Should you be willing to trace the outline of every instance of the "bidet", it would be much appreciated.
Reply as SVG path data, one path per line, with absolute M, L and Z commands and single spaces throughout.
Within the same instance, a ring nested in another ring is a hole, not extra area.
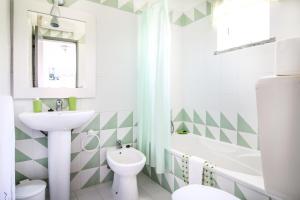
M 115 199 L 122 200 L 137 200 L 139 199 L 136 175 L 142 170 L 145 164 L 146 159 L 143 153 L 133 148 L 122 148 L 122 149 L 107 151 L 107 162 L 110 167 L 114 172 L 114 177 L 112 189 L 113 194 Z

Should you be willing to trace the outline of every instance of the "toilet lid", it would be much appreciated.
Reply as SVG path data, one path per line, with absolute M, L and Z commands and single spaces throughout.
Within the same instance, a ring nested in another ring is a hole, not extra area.
M 239 200 L 239 199 L 232 195 L 224 191 L 214 188 L 206 186 L 200 185 L 189 185 L 179 189 L 172 194 L 172 200 Z
M 45 190 L 46 186 L 46 184 L 44 181 L 38 180 L 30 180 L 22 182 L 16 186 L 16 198 L 26 198 L 34 196 L 38 194 L 44 190 Z

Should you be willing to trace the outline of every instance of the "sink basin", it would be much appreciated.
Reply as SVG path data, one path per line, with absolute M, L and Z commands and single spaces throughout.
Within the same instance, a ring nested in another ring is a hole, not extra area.
M 71 134 L 71 130 L 77 128 L 81 126 L 93 117 L 95 111 L 62 111 L 60 112 L 29 113 L 23 113 L 19 115 L 19 119 L 26 125 L 30 128 L 41 131 L 48 131 L 48 170 L 50 194 L 50 200 L 70 200 L 70 176 Z
M 114 199 L 123 200 L 137 200 L 139 199 L 137 183 L 136 176 L 143 168 L 145 164 L 146 159 L 143 153 L 133 148 L 121 148 L 123 149 L 112 150 L 108 150 L 107 155 L 107 160 L 108 164 L 115 174 L 114 175 L 113 186 L 113 191 Z
M 19 116 L 20 120 L 31 129 L 43 131 L 64 131 L 69 130 L 80 127 L 81 126 L 89 120 L 93 116 L 94 112 L 95 111 L 62 111 L 58 112 L 53 112 L 31 113 L 21 113 Z

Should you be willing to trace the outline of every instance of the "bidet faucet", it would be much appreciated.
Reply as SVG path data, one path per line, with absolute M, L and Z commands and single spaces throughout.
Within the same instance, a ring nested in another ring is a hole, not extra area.
M 117 140 L 116 145 L 117 143 L 117 148 L 120 149 L 122 148 L 122 144 L 121 140 Z
M 63 107 L 63 100 L 61 99 L 57 99 L 56 102 L 56 111 L 62 111 Z

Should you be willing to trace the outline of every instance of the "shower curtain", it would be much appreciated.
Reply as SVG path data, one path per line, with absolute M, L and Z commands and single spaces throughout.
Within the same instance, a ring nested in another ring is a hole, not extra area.
M 147 164 L 155 168 L 158 174 L 164 173 L 167 160 L 165 150 L 170 148 L 170 105 L 169 72 L 169 66 L 170 44 L 171 39 L 170 32 L 170 26 L 168 6 L 167 0 L 160 0 L 148 5 L 139 18 L 138 49 L 138 147 L 145 155 L 147 159 L 146 165 Z

